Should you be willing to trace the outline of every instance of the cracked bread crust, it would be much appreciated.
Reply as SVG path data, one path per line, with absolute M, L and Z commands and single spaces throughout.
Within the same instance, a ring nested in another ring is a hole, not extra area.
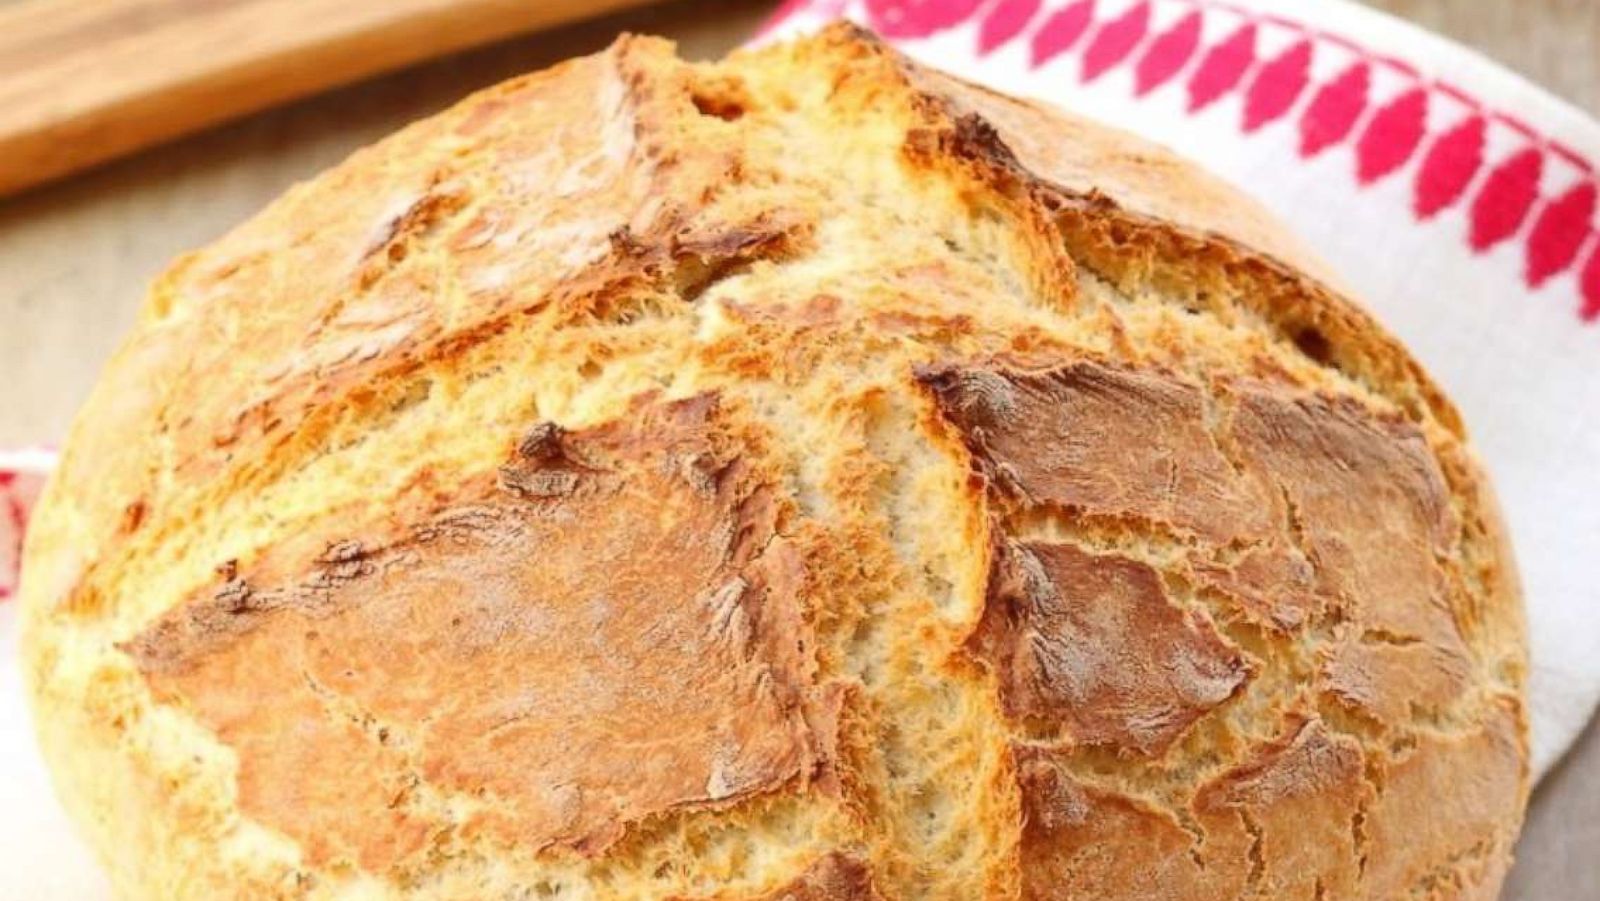
M 712 439 L 714 396 L 702 395 L 661 408 L 643 405 L 629 431 L 603 427 L 570 435 L 547 423 L 530 430 L 509 464 L 453 491 L 445 507 L 421 517 L 403 506 L 331 543 L 321 534 L 283 543 L 221 585 L 175 607 L 124 646 L 159 698 L 184 704 L 238 754 L 240 811 L 296 839 L 314 866 L 349 856 L 367 870 L 386 870 L 421 849 L 430 829 L 408 798 L 419 782 L 486 800 L 459 827 L 537 849 L 561 847 L 598 857 L 635 821 L 671 810 L 725 807 L 785 785 L 827 779 L 839 693 L 814 684 L 808 632 L 798 611 L 799 553 L 778 534 L 779 504 L 746 460 Z M 345 709 L 348 721 L 319 714 L 319 706 Z M 309 573 L 294 575 L 308 557 L 316 561 Z
M 1262 211 L 1200 172 L 1132 138 L 926 70 L 843 24 L 809 38 L 693 65 L 647 37 L 492 88 L 353 156 L 167 272 L 77 423 L 28 537 L 24 648 L 40 736 L 63 796 L 126 897 L 995 898 L 1481 898 L 1498 892 L 1527 798 L 1523 636 L 1515 573 L 1490 492 L 1455 411 L 1413 360 Z

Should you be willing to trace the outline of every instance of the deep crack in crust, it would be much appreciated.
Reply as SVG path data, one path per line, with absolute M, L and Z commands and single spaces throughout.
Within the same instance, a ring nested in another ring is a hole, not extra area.
M 646 38 L 490 90 L 361 153 L 169 271 L 77 427 L 28 540 L 27 653 L 42 737 L 66 796 L 126 894 L 150 897 L 392 895 L 856 899 L 931 897 L 1475 897 L 1493 894 L 1507 864 L 1526 794 L 1520 604 L 1495 510 L 1454 411 L 1394 340 L 1314 277 L 1320 272 L 1266 216 L 1182 163 L 1118 134 L 918 68 L 847 25 L 811 40 L 691 66 Z

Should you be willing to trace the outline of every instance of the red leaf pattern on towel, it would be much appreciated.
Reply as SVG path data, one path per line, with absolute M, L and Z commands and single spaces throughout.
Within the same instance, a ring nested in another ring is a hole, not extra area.
M 1104 24 L 1094 36 L 1084 52 L 1080 80 L 1087 83 L 1124 60 L 1133 50 L 1147 33 L 1150 14 L 1149 2 L 1139 2 L 1118 17 Z
M 1491 171 L 1472 203 L 1469 214 L 1471 224 L 1469 242 L 1474 251 L 1483 252 L 1512 236 L 1522 224 L 1538 196 L 1538 185 L 1543 167 L 1543 155 L 1537 148 L 1529 147 L 1508 158 Z
M 893 39 L 925 37 L 958 25 L 978 10 L 985 0 L 865 0 L 865 9 L 872 28 L 885 38 Z
M 1243 124 L 1243 129 L 1247 134 L 1283 116 L 1292 106 L 1308 82 L 1313 50 L 1310 41 L 1302 40 L 1291 47 L 1259 69 L 1246 93 Z
M 978 55 L 986 55 L 1004 45 L 1023 31 L 1042 5 L 1042 0 L 999 0 L 980 24 L 978 36 Z
M 1580 292 L 1582 299 L 1579 316 L 1586 322 L 1600 321 L 1600 232 L 1597 231 L 1587 263 L 1580 274 Z
M 1418 219 L 1428 219 L 1457 201 L 1482 165 L 1488 120 L 1475 113 L 1435 140 L 1423 160 L 1415 183 L 1413 210 Z
M 1189 82 L 1189 111 L 1198 112 L 1236 87 L 1255 59 L 1256 26 L 1251 22 L 1242 26 L 1221 43 L 1209 50 Z
M 10 598 L 16 591 L 28 510 L 19 494 L 17 473 L 0 470 L 0 517 L 4 517 L 4 522 L 0 524 L 0 541 L 5 542 L 0 548 L 0 602 Z
M 1423 137 L 1428 101 L 1427 92 L 1421 88 L 1414 88 L 1402 94 L 1377 111 L 1358 140 L 1357 147 L 1357 178 L 1360 184 L 1368 185 L 1393 172 L 1409 159 Z
M 1135 95 L 1143 96 L 1166 82 L 1176 74 L 1198 49 L 1202 28 L 1202 18 L 1198 10 L 1189 13 L 1172 27 L 1155 38 L 1139 59 L 1135 71 Z
M 1310 158 L 1326 148 L 1344 140 L 1350 133 L 1367 103 L 1371 66 L 1364 61 L 1358 61 L 1347 68 L 1331 81 L 1323 85 L 1313 97 L 1299 123 L 1300 135 L 1299 152 L 1302 157 Z
M 1078 0 L 1052 14 L 1033 35 L 1031 46 L 1031 65 L 1037 67 L 1071 48 L 1085 32 L 1093 20 L 1094 0 Z
M 1596 202 L 1596 186 L 1592 181 L 1576 185 L 1546 206 L 1535 222 L 1527 243 L 1525 278 L 1530 287 L 1537 287 L 1549 278 L 1563 271 L 1574 262 L 1588 233 Z

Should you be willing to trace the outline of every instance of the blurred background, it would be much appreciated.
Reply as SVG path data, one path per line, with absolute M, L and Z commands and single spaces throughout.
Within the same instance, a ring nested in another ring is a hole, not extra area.
M 57 441 L 109 353 L 130 324 L 145 285 L 175 254 L 207 242 L 294 183 L 323 169 L 356 148 L 479 87 L 602 47 L 624 29 L 673 37 L 687 57 L 717 57 L 747 39 L 776 8 L 778 0 L 561 0 L 557 2 L 473 0 L 462 5 L 487 18 L 465 22 L 434 14 L 379 41 L 351 41 L 252 83 L 254 112 L 31 187 L 6 183 L 7 174 L 35 166 L 7 132 L 37 128 L 16 113 L 30 102 L 47 114 L 55 98 L 89 98 L 107 89 L 102 47 L 182 17 L 213 15 L 234 6 L 271 6 L 273 27 L 290 36 L 341 23 L 319 17 L 441 8 L 440 0 L 396 0 L 383 4 L 232 0 L 0 0 L 0 194 L 0 303 L 0 447 Z M 1451 37 L 1500 61 L 1593 115 L 1600 115 L 1600 0 L 1366 0 L 1370 5 Z M 1506 897 L 1516 899 L 1600 898 L 1600 738 L 1593 723 L 1575 751 L 1541 786 Z M 165 43 L 132 52 L 131 81 L 263 39 L 254 33 Z M 128 136 L 92 128 L 55 142 L 55 149 L 82 160 L 112 154 Z M 238 98 L 201 92 L 186 99 L 189 108 L 219 119 Z M 266 73 L 286 62 L 269 46 Z M 319 82 L 344 82 L 320 91 Z

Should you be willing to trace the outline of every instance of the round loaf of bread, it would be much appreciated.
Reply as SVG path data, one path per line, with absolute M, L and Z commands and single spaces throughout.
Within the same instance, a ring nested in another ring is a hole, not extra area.
M 929 71 L 842 24 L 811 38 L 693 65 L 660 40 L 624 37 L 605 52 L 497 86 L 354 155 L 163 274 L 76 426 L 27 540 L 24 653 L 39 731 L 62 797 L 129 898 L 1225 899 L 1493 898 L 1507 867 L 1527 793 L 1521 600 L 1496 509 L 1456 412 L 1415 362 L 1254 205 L 1166 153 L 1120 134 Z

